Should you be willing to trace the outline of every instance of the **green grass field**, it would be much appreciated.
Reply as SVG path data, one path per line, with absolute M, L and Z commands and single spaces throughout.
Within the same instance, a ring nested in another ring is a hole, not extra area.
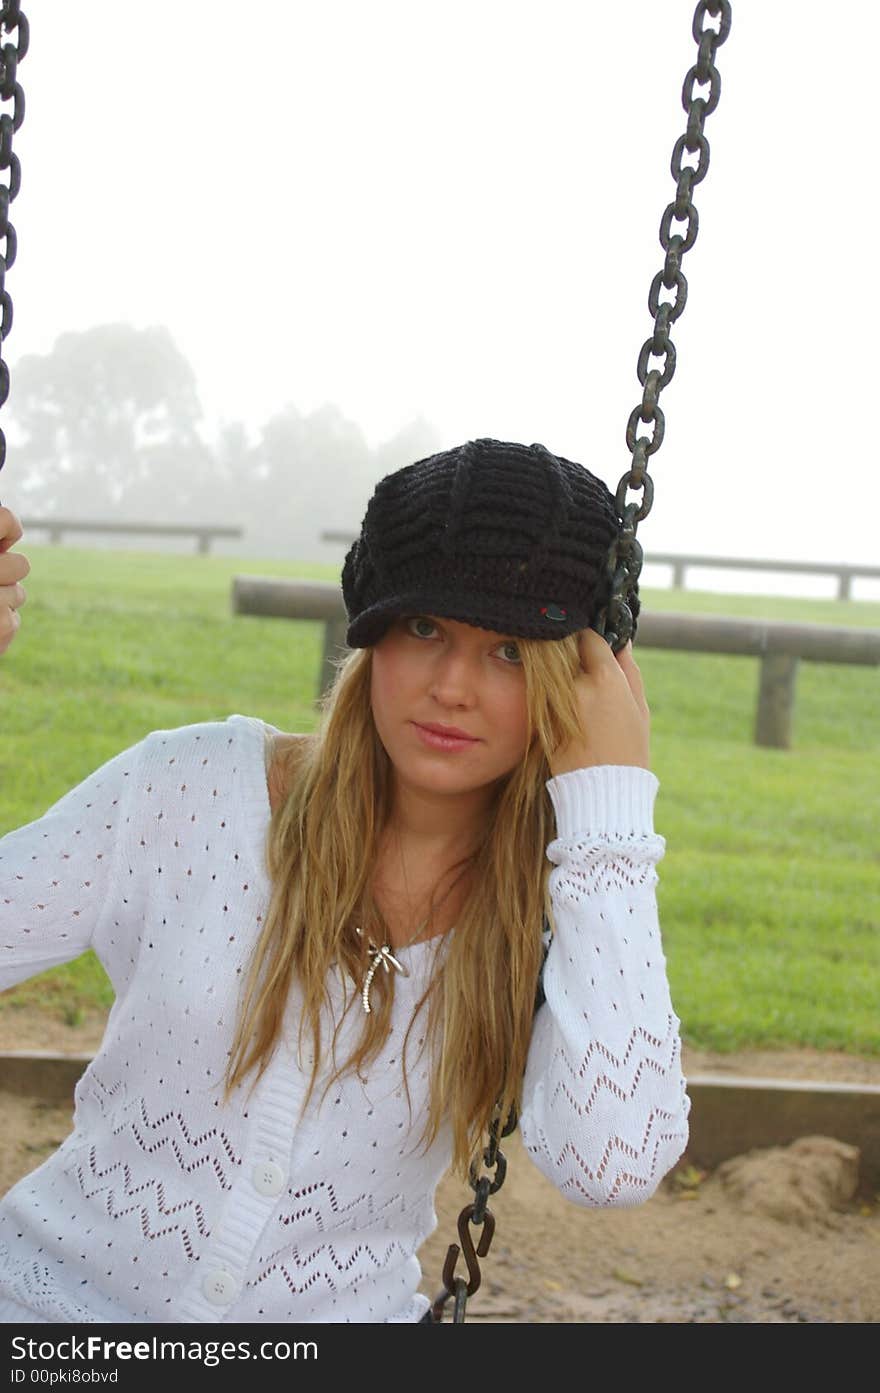
M 878 741 L 880 678 L 876 669 L 803 663 L 798 678 L 793 749 L 760 749 L 751 742 L 759 666 L 754 659 L 637 649 L 652 711 L 653 764 L 660 780 L 656 825 L 668 843 L 660 869 L 660 911 L 673 995 L 688 1044 L 705 1050 L 806 1046 L 880 1056 L 880 954 L 876 945 L 880 910 L 880 747 Z M 234 574 L 339 579 L 339 567 L 260 560 L 50 547 L 26 540 L 20 546 L 32 563 L 22 631 L 0 663 L 0 834 L 40 816 L 57 798 L 111 756 L 153 730 L 243 713 L 261 716 L 288 731 L 313 729 L 315 685 L 320 671 L 322 627 L 317 623 L 233 616 L 229 599 Z M 644 592 L 645 608 L 778 618 L 880 627 L 880 604 L 658 591 Z M 85 1007 L 110 1004 L 109 985 L 92 953 L 0 995 L 0 1010 L 14 1010 L 17 1002 L 51 1001 L 74 1020 Z

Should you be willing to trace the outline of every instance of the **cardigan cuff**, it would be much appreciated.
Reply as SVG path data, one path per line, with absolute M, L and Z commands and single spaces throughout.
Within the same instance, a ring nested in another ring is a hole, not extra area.
M 557 836 L 562 837 L 593 835 L 620 835 L 626 838 L 653 833 L 653 810 L 659 781 L 653 772 L 638 766 L 624 765 L 598 765 L 569 771 L 545 781 L 556 814 Z

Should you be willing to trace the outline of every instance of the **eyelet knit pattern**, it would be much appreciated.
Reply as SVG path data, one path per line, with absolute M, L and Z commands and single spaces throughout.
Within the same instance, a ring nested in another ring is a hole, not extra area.
M 226 720 L 157 731 L 105 763 L 37 820 L 0 838 L 0 989 L 94 948 L 117 993 L 101 1046 L 76 1088 L 73 1132 L 52 1156 L 10 1190 L 0 1205 L 0 1320 L 82 1322 L 414 1322 L 426 1311 L 417 1251 L 436 1224 L 434 1193 L 451 1157 L 451 1133 L 445 1127 L 425 1157 L 416 1146 L 429 1093 L 428 1048 L 406 1054 L 414 1111 L 408 1112 L 400 1059 L 407 1023 L 446 939 L 427 940 L 404 951 L 411 976 L 396 981 L 392 1032 L 380 1056 L 363 1077 L 344 1076 L 321 1102 L 321 1081 L 303 1112 L 310 1060 L 295 1057 L 300 990 L 291 991 L 281 1044 L 260 1083 L 221 1103 L 222 1085 L 241 984 L 270 896 L 262 849 L 270 813 L 264 760 L 265 722 L 237 714 Z M 649 1196 L 685 1149 L 689 1105 L 680 1066 L 679 1023 L 671 1005 L 656 910 L 654 867 L 664 848 L 651 826 L 657 780 L 645 769 L 605 767 L 573 771 L 548 781 L 559 833 L 547 848 L 555 926 L 529 1052 L 520 1127 L 526 1150 L 539 1169 L 575 1204 L 594 1206 L 637 1204 Z M 343 983 L 331 978 L 327 1031 L 342 1011 Z M 348 1051 L 361 1024 L 353 1010 L 340 1033 L 339 1051 Z

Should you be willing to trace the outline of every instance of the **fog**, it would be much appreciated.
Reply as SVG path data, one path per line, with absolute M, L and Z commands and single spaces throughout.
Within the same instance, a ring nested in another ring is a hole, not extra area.
M 481 435 L 543 444 L 594 469 L 613 489 L 629 464 L 624 428 L 641 395 L 635 362 L 652 329 L 647 290 L 663 264 L 658 225 L 675 189 L 669 158 L 685 123 L 681 86 L 696 57 L 692 0 L 633 0 L 625 6 L 456 0 L 441 7 L 397 0 L 274 3 L 249 12 L 224 0 L 187 0 L 164 31 L 130 0 L 95 0 L 86 15 L 60 0 L 30 5 L 31 48 L 18 70 L 28 105 L 13 146 L 22 163 L 22 189 L 11 208 L 19 254 L 6 279 L 16 315 L 4 349 L 12 384 L 0 421 L 10 441 L 0 498 L 22 515 L 241 524 L 242 543 L 216 542 L 216 551 L 340 562 L 345 548 L 320 540 L 325 529 L 356 530 L 376 479 L 419 455 Z M 878 301 L 875 244 L 876 105 L 870 82 L 854 75 L 853 53 L 877 51 L 880 10 L 863 6 L 857 28 L 819 0 L 793 7 L 734 0 L 732 33 L 717 53 L 722 99 L 704 126 L 712 154 L 707 177 L 693 189 L 700 233 L 683 260 L 689 300 L 672 332 L 678 369 L 660 397 L 667 434 L 651 465 L 657 499 L 639 534 L 646 551 L 667 551 L 876 564 L 877 441 L 871 422 Z M 832 595 L 831 580 L 763 577 L 759 588 Z M 750 589 L 741 574 L 700 579 Z M 856 597 L 880 595 L 880 583 L 856 582 Z M 667 577 L 648 564 L 645 582 Z

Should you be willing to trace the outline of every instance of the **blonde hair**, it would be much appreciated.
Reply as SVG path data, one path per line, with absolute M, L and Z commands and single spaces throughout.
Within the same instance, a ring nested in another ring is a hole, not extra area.
M 425 1008 L 428 1028 L 420 1033 L 432 1057 L 429 1111 L 421 1139 L 427 1148 L 447 1116 L 452 1123 L 452 1169 L 464 1178 L 486 1141 L 482 1140 L 498 1106 L 503 1122 L 512 1107 L 519 1108 L 543 949 L 542 929 L 545 916 L 552 930 L 546 845 L 555 833 L 553 808 L 544 782 L 550 777 L 549 756 L 565 741 L 576 738 L 580 724 L 572 679 L 580 668 L 577 634 L 556 640 L 516 639 L 524 668 L 528 741 L 523 761 L 498 782 L 475 859 L 471 890 L 431 982 L 416 1007 L 404 1042 L 401 1065 L 408 1099 L 406 1053 L 410 1031 Z M 305 1027 L 311 1026 L 312 1070 L 304 1107 L 313 1093 L 322 1061 L 321 1014 L 333 961 L 342 969 L 345 1011 L 357 1000 L 367 965 L 367 945 L 349 926 L 360 908 L 368 924 L 376 909 L 369 884 L 391 803 L 390 761 L 375 728 L 370 701 L 372 648 L 356 648 L 337 661 L 334 683 L 320 701 L 318 730 L 284 753 L 284 798 L 271 817 L 265 845 L 265 863 L 272 885 L 270 902 L 245 982 L 226 1078 L 225 1098 L 255 1069 L 257 1083 L 277 1046 L 292 982 L 299 981 L 304 998 L 297 1041 L 301 1053 Z M 389 1034 L 395 974 L 376 973 L 358 1046 L 327 1080 L 324 1093 L 344 1071 L 359 1070 L 379 1053 Z M 339 1025 L 333 1033 L 333 1064 Z

